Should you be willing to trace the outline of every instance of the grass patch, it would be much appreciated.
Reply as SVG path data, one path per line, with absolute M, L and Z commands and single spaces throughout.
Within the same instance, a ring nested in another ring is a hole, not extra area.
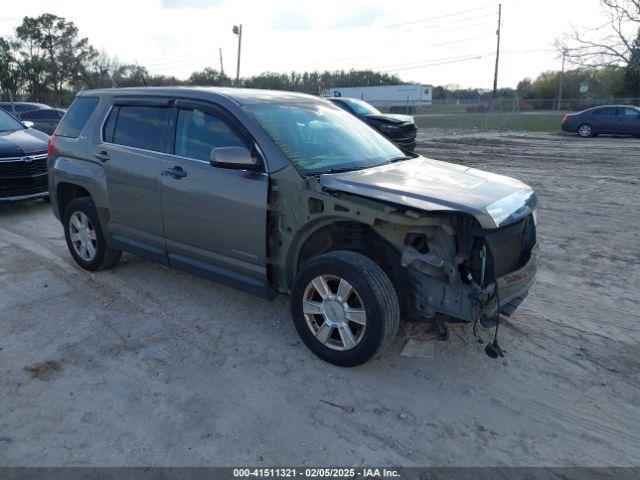
M 488 115 L 483 113 L 461 113 L 459 114 L 429 114 L 415 115 L 415 121 L 417 126 L 422 128 L 500 130 L 554 132 L 559 132 L 562 119 L 564 115 L 563 113 L 492 113 Z

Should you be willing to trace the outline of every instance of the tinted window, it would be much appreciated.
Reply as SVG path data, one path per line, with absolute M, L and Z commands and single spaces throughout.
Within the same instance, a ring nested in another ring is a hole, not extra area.
M 73 103 L 66 114 L 62 122 L 61 122 L 56 130 L 56 135 L 68 137 L 77 137 L 80 133 L 96 106 L 99 100 L 97 97 L 78 97 Z
M 595 110 L 593 113 L 594 115 L 603 116 L 613 116 L 617 114 L 617 109 L 613 107 L 606 107 L 608 108 L 603 108 Z
M 375 115 L 382 113 L 374 107 L 367 103 L 363 101 L 355 99 L 344 100 L 345 102 L 358 116 Z
M 640 110 L 638 110 L 631 108 L 624 108 L 623 111 L 623 115 L 627 117 L 638 117 L 640 114 Z
M 209 161 L 212 148 L 236 146 L 248 147 L 245 141 L 229 127 L 227 123 L 218 117 L 199 110 L 184 110 L 180 109 L 178 114 L 178 118 L 176 127 L 175 154 L 191 158 Z
M 156 151 L 162 151 L 162 133 L 165 122 L 167 109 L 165 108 L 142 106 L 119 106 L 113 132 L 112 143 Z M 109 126 L 105 124 L 105 130 Z

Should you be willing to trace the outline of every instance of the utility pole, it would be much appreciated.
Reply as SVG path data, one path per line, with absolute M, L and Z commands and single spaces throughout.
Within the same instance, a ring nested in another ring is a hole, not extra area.
M 238 36 L 238 42 L 237 63 L 236 80 L 236 84 L 239 85 L 240 71 L 241 48 L 242 36 L 242 24 L 238 25 L 234 25 L 232 32 Z
M 493 90 L 492 98 L 495 100 L 497 92 L 498 69 L 499 67 L 500 42 L 501 26 L 501 3 L 498 6 L 498 24 L 496 33 L 497 37 L 497 45 L 496 56 L 494 77 Z
M 559 111 L 561 110 L 561 106 L 563 91 L 563 87 L 564 73 L 565 67 L 566 49 L 562 49 L 562 65 L 559 82 L 559 88 L 558 99 L 557 110 Z
M 219 48 L 220 70 L 221 77 L 222 76 L 224 76 L 223 57 L 222 54 L 222 50 L 223 49 Z

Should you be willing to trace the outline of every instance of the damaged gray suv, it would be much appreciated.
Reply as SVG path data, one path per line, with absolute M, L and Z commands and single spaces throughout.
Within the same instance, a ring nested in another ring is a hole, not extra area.
M 395 336 L 400 317 L 435 322 L 444 329 L 448 320 L 497 327 L 500 314 L 510 315 L 524 299 L 535 277 L 537 251 L 535 217 L 536 195 L 530 187 L 514 179 L 422 157 L 401 150 L 369 126 L 325 100 L 307 95 L 281 92 L 216 88 L 134 88 L 81 91 L 49 142 L 49 189 L 54 213 L 62 223 L 70 253 L 82 268 L 93 271 L 114 267 L 125 251 L 272 299 L 278 293 L 290 295 L 292 321 L 305 344 L 322 359 L 341 366 L 360 365 L 381 352 Z M 486 349 L 494 357 L 502 353 L 495 340 Z

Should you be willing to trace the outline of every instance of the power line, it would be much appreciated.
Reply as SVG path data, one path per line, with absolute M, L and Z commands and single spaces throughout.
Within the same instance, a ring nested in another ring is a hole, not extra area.
M 396 67 L 400 68 L 416 66 L 419 67 L 422 65 L 429 65 L 433 63 L 452 63 L 461 60 L 466 60 L 473 57 L 474 58 L 481 57 L 487 54 L 481 53 L 476 54 L 470 54 L 458 56 L 451 57 L 447 57 L 432 59 L 426 59 L 410 62 L 400 63 L 394 64 L 380 65 L 373 67 L 368 67 L 373 70 L 384 69 L 393 69 Z
M 400 68 L 383 68 L 375 69 L 385 72 L 393 72 L 411 70 L 443 65 L 449 64 L 466 62 L 481 59 L 488 55 L 477 55 L 458 59 L 439 62 L 430 63 L 408 67 Z
M 399 26 L 409 25 L 419 23 L 427 22 L 432 20 L 436 20 L 469 13 L 484 10 L 492 7 L 488 5 L 487 6 L 470 9 L 454 12 L 447 14 L 439 16 L 432 17 L 401 23 L 388 25 L 384 28 L 395 28 Z

